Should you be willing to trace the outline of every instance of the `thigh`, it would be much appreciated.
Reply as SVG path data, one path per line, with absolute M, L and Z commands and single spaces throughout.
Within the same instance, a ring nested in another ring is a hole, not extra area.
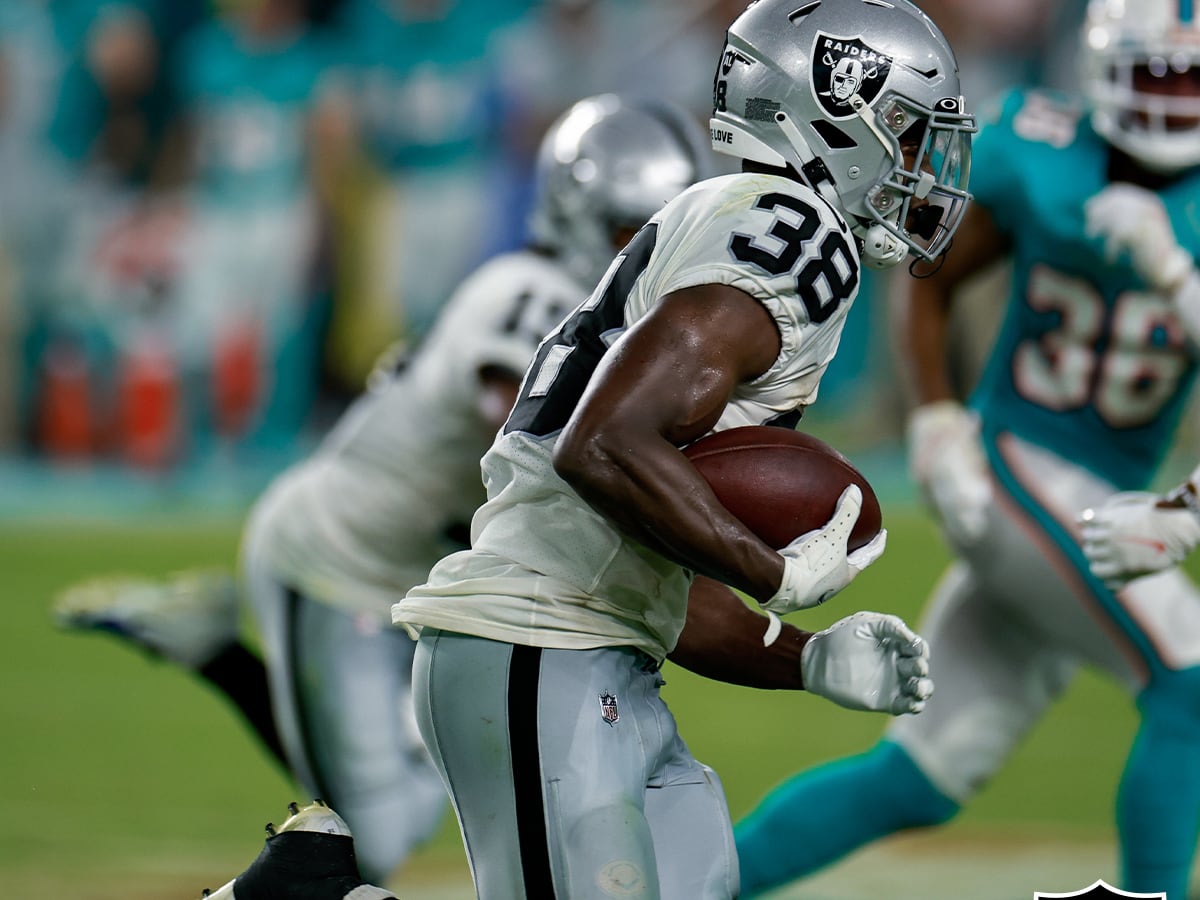
M 965 563 L 954 564 L 938 585 L 918 630 L 929 643 L 935 692 L 922 714 L 896 718 L 889 727 L 888 737 L 902 745 L 931 781 L 945 794 L 961 803 L 974 794 L 1001 766 L 1018 743 L 1069 683 L 1075 667 L 1072 655 L 1061 651 L 995 598 Z
M 1016 615 L 1026 618 L 1051 642 L 1110 675 L 1132 692 L 1139 690 L 1155 672 L 1200 664 L 1200 592 L 1179 570 L 1132 583 L 1128 588 L 1115 593 L 1091 576 L 1079 546 L 1078 513 L 1102 502 L 1113 492 L 1111 485 L 1070 462 L 1010 436 L 1000 436 L 993 459 L 997 482 L 991 541 L 970 553 L 971 565 L 993 595 Z
M 662 900 L 723 900 L 737 896 L 739 882 L 737 857 L 728 807 L 721 783 L 715 772 L 692 758 L 680 741 L 681 753 L 660 779 L 654 780 L 646 793 L 645 811 L 653 836 Z
M 263 649 L 274 715 L 290 768 L 305 788 L 330 802 L 353 825 L 353 807 L 377 804 L 407 780 L 415 766 L 427 765 L 411 708 L 411 670 L 413 644 L 406 634 L 308 598 L 275 577 L 250 540 L 243 551 L 246 586 Z
M 568 651 L 516 646 L 426 628 L 420 640 L 414 671 L 414 695 L 421 731 L 447 785 L 460 822 L 479 897 L 488 900 L 523 898 L 659 898 L 653 839 L 645 813 L 647 782 L 663 765 L 675 744 L 674 722 L 658 695 L 659 678 L 640 653 L 622 649 Z

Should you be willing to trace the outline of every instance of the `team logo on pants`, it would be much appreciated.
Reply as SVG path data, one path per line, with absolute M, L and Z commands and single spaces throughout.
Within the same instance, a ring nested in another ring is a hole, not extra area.
M 1115 900 L 1115 898 L 1138 898 L 1138 900 L 1166 900 L 1165 892 L 1149 893 L 1132 893 L 1114 888 L 1102 880 L 1098 880 L 1091 885 L 1079 891 L 1067 893 L 1055 893 L 1035 892 L 1033 900 L 1067 900 L 1067 898 L 1077 898 L 1077 900 Z
M 617 702 L 617 698 L 612 694 L 606 691 L 599 694 L 599 702 L 601 707 L 602 717 L 610 726 L 616 724 L 619 720 L 619 715 Z

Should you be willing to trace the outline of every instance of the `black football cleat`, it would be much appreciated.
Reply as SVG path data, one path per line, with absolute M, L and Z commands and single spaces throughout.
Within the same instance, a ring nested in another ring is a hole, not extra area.
M 242 874 L 216 891 L 205 890 L 201 896 L 213 900 L 395 900 L 394 894 L 382 888 L 366 884 L 359 873 L 350 830 L 346 823 L 320 799 L 301 809 L 295 803 L 289 804 L 289 816 L 278 828 L 268 823 L 266 844 L 258 856 Z

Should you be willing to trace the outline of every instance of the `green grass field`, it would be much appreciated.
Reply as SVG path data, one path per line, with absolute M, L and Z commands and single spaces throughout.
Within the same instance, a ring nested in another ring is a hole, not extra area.
M 273 768 L 218 696 L 182 672 L 133 652 L 110 637 L 58 633 L 50 623 L 47 608 L 56 590 L 85 575 L 114 571 L 162 573 L 190 565 L 232 562 L 237 540 L 237 521 L 188 524 L 165 517 L 134 525 L 7 525 L 0 528 L 0 556 L 9 638 L 0 657 L 3 796 L 0 819 L 0 893 L 9 898 L 74 898 L 78 900 L 188 900 L 234 876 L 259 850 L 264 822 L 282 820 L 288 800 L 307 800 Z M 1034 891 L 1074 891 L 1101 877 L 1114 881 L 1110 816 L 1116 779 L 1135 720 L 1130 705 L 1111 685 L 1085 675 L 971 809 L 937 834 L 894 838 L 831 869 L 788 897 L 1031 897 Z M 885 722 L 880 716 L 847 712 L 809 695 L 755 691 L 707 682 L 671 667 L 665 694 L 694 753 L 721 773 L 735 818 L 773 783 L 798 768 L 871 745 Z M 860 608 L 896 611 L 912 621 L 947 557 L 931 525 L 919 513 L 888 510 L 890 540 L 887 555 L 839 598 L 798 621 L 815 627 Z M 404 898 L 471 897 L 456 828 L 447 820 L 436 838 L 393 883 Z

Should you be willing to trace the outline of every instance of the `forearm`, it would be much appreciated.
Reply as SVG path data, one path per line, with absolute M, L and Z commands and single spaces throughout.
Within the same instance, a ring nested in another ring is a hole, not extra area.
M 702 576 L 695 579 L 690 593 L 686 623 L 677 643 L 668 658 L 682 668 L 711 679 L 744 686 L 766 689 L 803 690 L 800 654 L 812 634 L 785 623 L 778 639 L 769 647 L 763 647 L 764 618 L 747 607 L 740 597 L 723 584 Z
M 769 599 L 779 587 L 783 573 L 783 557 L 756 537 L 718 501 L 712 490 L 678 448 L 656 433 L 625 431 L 595 436 L 569 466 L 559 471 L 587 503 L 613 521 L 629 537 L 690 570 L 736 588 L 761 601 Z
M 918 406 L 954 398 L 946 351 L 952 298 L 947 291 L 925 281 L 917 281 L 898 273 L 893 277 L 906 279 L 897 285 L 896 290 L 901 299 L 902 327 L 896 331 L 900 344 L 897 357 L 903 361 L 914 405 Z

